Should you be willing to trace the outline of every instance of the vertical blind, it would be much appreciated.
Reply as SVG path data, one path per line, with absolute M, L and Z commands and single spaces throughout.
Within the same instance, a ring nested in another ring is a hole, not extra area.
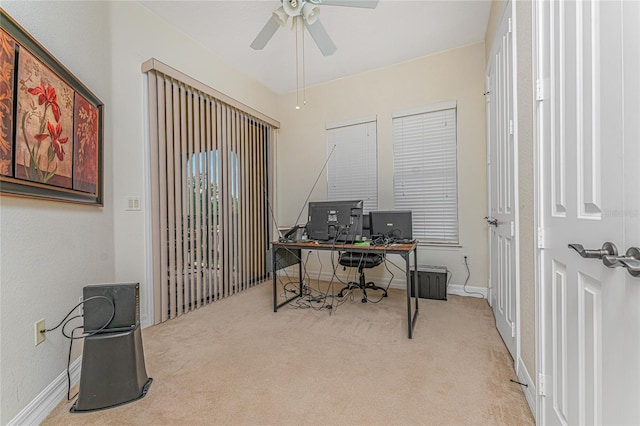
M 154 304 L 154 322 L 161 322 L 250 287 L 267 277 L 266 255 L 269 241 L 267 198 L 270 191 L 270 143 L 274 140 L 277 124 L 257 117 L 237 102 L 233 105 L 216 91 L 155 60 L 150 60 L 142 66 L 148 78 L 152 223 Z
M 377 184 L 377 145 L 376 116 L 352 121 L 330 124 L 326 125 L 327 133 L 327 154 L 330 158 L 327 166 L 328 200 L 364 200 L 364 212 L 376 210 L 378 205 Z
M 412 210 L 413 228 L 414 237 L 424 242 L 449 243 L 458 243 L 457 174 L 456 110 L 455 103 L 444 103 L 420 110 L 393 114 L 394 171 L 394 203 L 396 209 Z

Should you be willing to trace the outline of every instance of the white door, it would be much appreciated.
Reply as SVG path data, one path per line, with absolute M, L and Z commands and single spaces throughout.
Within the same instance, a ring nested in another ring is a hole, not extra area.
M 516 194 L 515 135 L 513 91 L 513 54 L 511 20 L 511 2 L 505 9 L 493 46 L 488 67 L 487 108 L 488 113 L 489 201 L 489 215 L 488 220 L 490 252 L 490 301 L 496 321 L 497 328 L 513 359 L 516 359 L 516 342 L 517 261 L 516 222 L 517 205 Z
M 541 395 L 539 421 L 544 424 L 640 424 L 640 278 L 631 277 L 624 267 L 607 268 L 600 259 L 582 257 L 567 245 L 577 243 L 588 249 L 600 249 L 606 241 L 614 243 L 623 255 L 629 247 L 640 245 L 640 63 L 640 3 L 636 1 L 545 1 L 537 2 L 538 132 L 540 147 L 540 250 L 539 311 L 540 341 L 538 390 Z

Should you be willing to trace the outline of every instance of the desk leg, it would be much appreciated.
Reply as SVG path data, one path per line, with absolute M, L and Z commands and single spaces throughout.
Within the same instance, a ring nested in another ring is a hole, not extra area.
M 272 264 L 273 284 L 273 296 L 274 308 L 274 312 L 277 312 L 278 308 L 277 303 L 277 273 L 276 269 L 277 263 L 276 261 L 278 248 L 274 247 L 273 246 L 272 260 Z
M 303 278 L 302 259 L 302 253 L 300 250 L 299 273 L 299 297 L 302 297 L 303 293 Z
M 413 283 L 414 283 L 413 288 L 415 299 L 415 305 L 416 317 L 419 309 L 419 291 L 418 286 L 417 265 L 417 248 L 415 248 L 413 252 L 414 254 L 414 267 L 413 274 L 414 278 Z
M 403 255 L 405 259 L 406 283 L 407 301 L 408 336 L 408 338 L 412 338 L 419 310 L 419 300 L 417 288 L 417 277 L 415 276 L 417 269 L 417 250 L 414 249 L 414 267 L 413 272 L 410 267 L 410 253 Z M 415 311 L 412 313 L 411 304 L 411 295 L 412 289 L 415 297 Z M 411 279 L 413 273 L 414 276 L 413 285 Z
M 413 294 L 415 295 L 416 299 L 416 312 L 418 312 L 418 300 L 420 300 L 419 296 L 418 295 L 418 248 L 413 249 Z
M 412 289 L 411 280 L 410 259 L 409 254 L 402 255 L 405 259 L 406 283 L 407 305 L 408 332 L 408 338 L 411 339 L 412 337 L 412 320 L 411 297 L 411 287 Z
M 302 281 L 302 270 L 301 255 L 299 258 L 299 279 L 300 277 L 299 293 L 287 299 L 278 305 L 277 273 L 276 275 L 277 260 L 276 262 L 277 256 L 278 248 L 274 247 L 273 252 L 273 292 L 274 308 L 274 312 L 277 312 L 278 308 L 283 306 L 298 298 L 302 297 L 303 284 Z M 287 250 L 285 247 L 283 250 Z M 286 292 L 285 295 L 286 298 Z

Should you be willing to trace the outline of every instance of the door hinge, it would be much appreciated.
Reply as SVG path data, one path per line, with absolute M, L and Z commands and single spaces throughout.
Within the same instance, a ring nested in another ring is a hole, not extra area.
M 516 327 L 515 323 L 511 323 L 511 334 L 514 339 L 516 336 Z
M 510 233 L 511 237 L 514 237 L 515 235 L 515 223 L 516 222 L 512 221 L 510 223 Z
M 509 121 L 509 134 L 512 135 L 513 135 L 514 131 L 513 121 L 511 118 Z
M 544 374 L 540 373 L 539 372 L 538 379 L 538 394 L 541 396 L 546 396 L 545 382 L 545 378 Z
M 544 229 L 542 228 L 538 228 L 537 237 L 537 248 L 542 249 L 544 249 Z
M 544 88 L 542 83 L 540 79 L 536 80 L 536 100 L 538 101 L 542 101 L 544 98 Z

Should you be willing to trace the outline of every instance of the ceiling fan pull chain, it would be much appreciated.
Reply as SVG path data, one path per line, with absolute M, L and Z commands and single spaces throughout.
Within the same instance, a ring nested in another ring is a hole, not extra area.
M 299 54 L 298 41 L 298 31 L 299 33 L 298 25 L 298 21 L 297 17 L 294 18 L 295 24 L 295 35 L 296 65 L 296 110 L 300 109 L 299 96 L 299 68 L 298 64 L 299 62 L 298 58 Z
M 303 99 L 303 106 L 307 105 L 306 104 L 306 71 L 305 48 L 305 21 L 306 20 L 302 19 L 302 77 Z

